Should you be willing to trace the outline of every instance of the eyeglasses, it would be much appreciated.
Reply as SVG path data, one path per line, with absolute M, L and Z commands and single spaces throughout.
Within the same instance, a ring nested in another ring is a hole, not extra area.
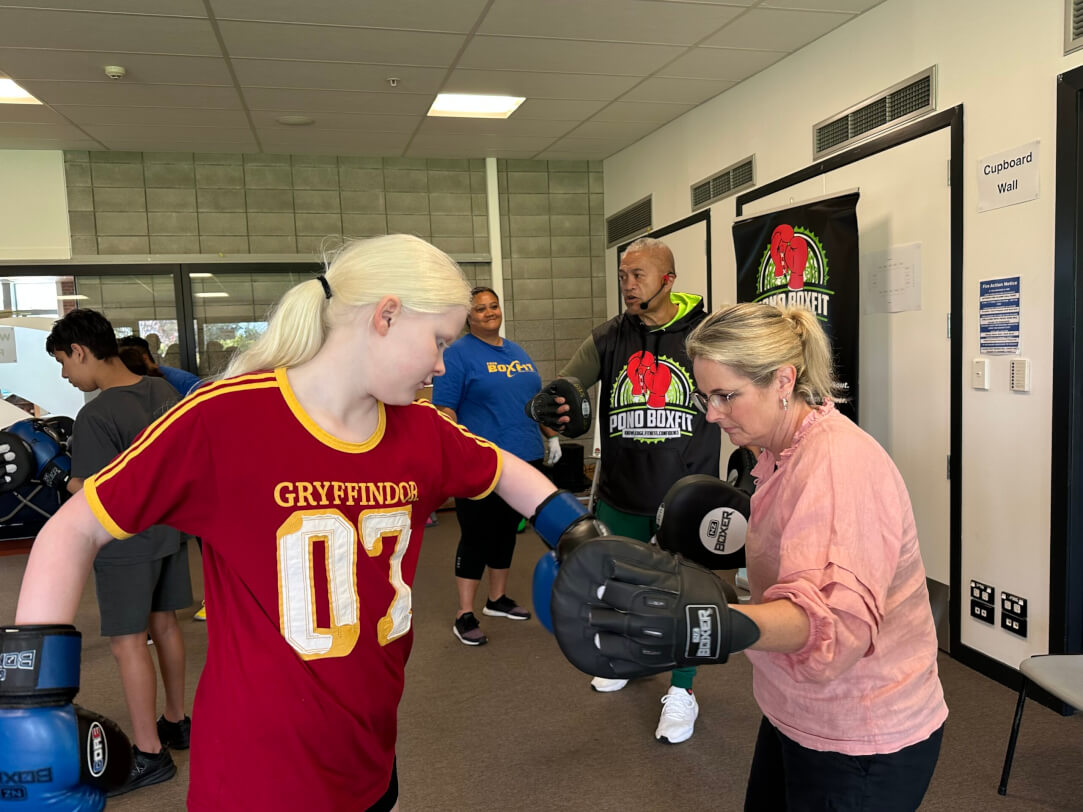
M 717 392 L 706 395 L 698 391 L 693 391 L 692 398 L 694 404 L 698 410 L 705 414 L 708 412 L 708 406 L 712 406 L 717 410 L 729 411 L 732 407 L 732 402 L 742 390 L 735 390 L 735 391 L 723 394 Z

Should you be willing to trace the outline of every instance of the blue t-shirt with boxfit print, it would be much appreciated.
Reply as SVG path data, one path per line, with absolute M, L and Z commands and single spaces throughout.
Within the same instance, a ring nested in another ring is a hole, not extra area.
M 472 432 L 527 461 L 543 458 L 544 444 L 538 425 L 525 414 L 524 405 L 541 389 L 541 378 L 528 354 L 514 342 L 504 339 L 501 346 L 493 346 L 470 334 L 466 334 L 451 345 L 444 354 L 446 373 L 433 381 L 433 404 L 454 409 L 459 422 Z

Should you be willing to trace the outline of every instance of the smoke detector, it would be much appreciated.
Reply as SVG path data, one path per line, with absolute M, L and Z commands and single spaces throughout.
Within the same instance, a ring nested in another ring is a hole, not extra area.
M 126 69 L 122 66 L 109 65 L 104 67 L 103 69 L 106 76 L 113 80 L 117 80 L 123 78 L 126 74 Z

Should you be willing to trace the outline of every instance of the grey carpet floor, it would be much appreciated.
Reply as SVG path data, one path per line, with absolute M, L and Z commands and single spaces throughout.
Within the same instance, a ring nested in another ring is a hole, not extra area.
M 445 511 L 426 535 L 414 591 L 415 640 L 401 709 L 398 753 L 401 812 L 424 810 L 590 810 L 739 810 L 760 715 L 751 696 L 749 663 L 739 654 L 726 665 L 701 669 L 694 687 L 701 709 L 693 739 L 670 747 L 652 738 L 668 681 L 663 676 L 635 681 L 618 694 L 596 694 L 589 689 L 589 679 L 564 661 L 552 637 L 537 623 L 481 617 L 489 645 L 466 648 L 451 633 L 456 603 L 452 566 L 458 534 L 454 513 Z M 996 791 L 1016 694 L 941 653 L 940 668 L 950 711 L 939 765 L 922 809 L 934 812 L 977 810 L 1083 810 L 1083 716 L 1062 717 L 1035 703 L 1027 702 L 1008 797 L 999 797 Z M 82 688 L 77 701 L 128 726 L 128 717 L 107 642 L 99 636 L 93 583 L 87 582 L 76 621 L 84 634 Z M 183 810 L 188 778 L 188 753 L 176 753 L 177 778 L 109 801 L 108 810 Z M 508 592 L 522 603 L 529 602 L 531 569 L 544 547 L 531 531 L 521 534 Z M 206 652 L 206 626 L 191 620 L 195 607 L 179 615 L 187 644 L 189 706 Z M 0 620 L 12 621 L 25 555 L 0 556 Z M 195 593 L 202 595 L 198 550 L 190 548 Z

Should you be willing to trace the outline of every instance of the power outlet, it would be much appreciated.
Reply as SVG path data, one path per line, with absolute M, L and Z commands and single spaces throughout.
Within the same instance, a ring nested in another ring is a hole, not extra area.
M 1023 638 L 1027 638 L 1027 619 L 1007 613 L 1002 613 L 1000 626 L 1004 629 Z
M 987 604 L 975 599 L 971 599 L 970 606 L 970 610 L 971 616 L 978 620 L 993 626 L 995 613 L 994 608 L 991 604 Z
M 971 597 L 977 600 L 992 606 L 995 598 L 995 588 L 978 581 L 970 579 L 970 589 Z

